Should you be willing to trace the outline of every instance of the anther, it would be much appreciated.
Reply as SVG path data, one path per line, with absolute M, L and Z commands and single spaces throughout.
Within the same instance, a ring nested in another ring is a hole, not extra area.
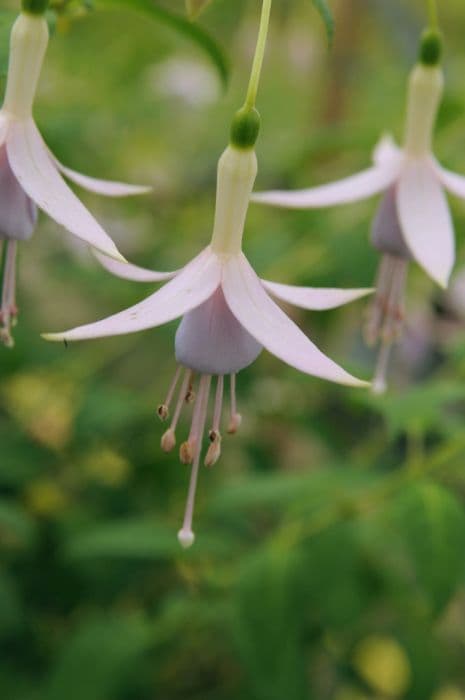
M 160 419 L 162 422 L 166 421 L 169 416 L 169 409 L 167 405 L 166 404 L 162 404 L 158 406 L 157 410 L 157 414 Z
M 161 444 L 162 449 L 167 452 L 172 450 L 176 443 L 176 438 L 175 433 L 177 425 L 185 399 L 186 394 L 191 378 L 192 374 L 190 370 L 186 370 L 181 386 L 173 417 L 169 428 L 162 437 Z M 160 419 L 162 417 L 159 412 Z M 159 409 L 163 407 L 163 404 Z
M 187 465 L 192 464 L 194 457 L 194 449 L 195 445 L 188 440 L 181 444 L 179 451 L 179 458 L 182 464 Z
M 207 451 L 204 462 L 205 466 L 210 467 L 214 466 L 218 460 L 221 454 L 221 443 L 222 439 L 220 433 L 212 429 L 209 434 L 209 439 L 211 443 Z
M 196 394 L 192 384 L 191 383 L 187 390 L 185 397 L 185 401 L 187 404 L 191 404 L 195 402 L 196 396 Z
M 182 370 L 182 366 L 178 366 L 175 373 L 174 377 L 171 383 L 164 403 L 159 405 L 157 409 L 157 414 L 161 421 L 165 421 L 169 416 L 169 408 L 172 401 L 177 384 Z
M 161 447 L 163 451 L 168 452 L 172 451 L 176 444 L 176 438 L 174 430 L 170 427 L 163 435 L 161 439 Z

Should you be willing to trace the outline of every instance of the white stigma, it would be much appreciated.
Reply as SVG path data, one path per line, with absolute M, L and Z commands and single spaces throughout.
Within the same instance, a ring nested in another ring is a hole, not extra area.
M 195 536 L 192 530 L 185 530 L 183 527 L 178 533 L 177 537 L 179 542 L 184 549 L 190 548 L 193 544 L 195 540 Z

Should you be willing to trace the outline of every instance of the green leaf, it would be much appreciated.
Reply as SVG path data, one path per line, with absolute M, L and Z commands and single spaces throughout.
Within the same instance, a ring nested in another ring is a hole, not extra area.
M 218 44 L 207 32 L 197 25 L 191 22 L 181 15 L 156 5 L 152 0 L 96 0 L 96 6 L 101 7 L 122 6 L 134 11 L 143 13 L 155 20 L 165 24 L 192 41 L 200 47 L 208 56 L 212 61 L 216 68 L 224 85 L 228 83 L 229 70 L 225 56 Z
M 448 408 L 465 400 L 465 386 L 459 382 L 443 381 L 435 381 L 411 387 L 406 391 L 398 393 L 389 393 L 383 396 L 379 396 L 366 392 L 366 396 L 356 398 L 357 402 L 368 405 L 382 414 L 386 422 L 388 430 L 392 438 L 399 436 L 410 430 L 414 430 L 421 434 L 430 430 L 448 435 L 453 424 L 452 416 Z
M 359 539 L 359 523 L 343 522 L 338 523 L 313 537 L 308 538 L 302 545 L 303 559 L 305 565 L 303 569 L 304 575 L 300 584 L 310 620 L 314 623 L 327 629 L 342 631 L 357 624 L 371 601 L 372 592 L 370 588 L 370 581 L 364 577 L 363 554 Z
M 211 2 L 213 0 L 186 0 L 186 11 L 190 20 L 196 20 L 197 18 Z
M 6 638 L 8 634 L 15 630 L 21 623 L 21 604 L 17 588 L 16 583 L 7 573 L 0 570 L 0 641 Z
M 162 525 L 156 521 L 146 519 L 121 520 L 113 521 L 98 525 L 89 531 L 85 532 L 80 532 L 69 539 L 65 546 L 66 553 L 72 558 L 120 558 L 150 560 L 169 558 L 180 555 L 181 551 L 174 527 Z M 199 537 L 190 555 L 207 551 L 230 551 L 230 544 L 225 537 L 215 537 L 206 533 Z
M 130 677 L 136 675 L 136 663 L 152 642 L 152 629 L 142 616 L 135 614 L 124 616 L 105 616 L 84 620 L 71 637 L 61 642 L 59 655 L 54 669 L 45 685 L 43 700 L 84 700 L 113 700 L 116 696 L 120 697 L 121 687 L 125 687 Z
M 333 15 L 331 10 L 326 0 L 312 0 L 315 7 L 319 13 L 325 25 L 328 40 L 328 44 L 331 46 L 334 37 L 335 25 Z
M 306 699 L 306 661 L 301 641 L 302 629 L 302 602 L 300 596 L 296 595 L 296 584 L 299 579 L 300 560 L 296 551 L 273 550 L 269 549 L 256 555 L 245 565 L 238 585 L 236 607 L 234 618 L 236 643 L 244 664 L 249 672 L 250 682 L 254 689 L 254 696 L 260 700 L 302 700 Z
M 388 567 L 396 566 L 398 576 L 410 589 L 417 600 L 421 597 L 432 613 L 437 613 L 444 607 L 460 584 L 465 570 L 465 561 L 463 555 L 465 548 L 465 516 L 464 509 L 455 496 L 442 487 L 430 481 L 423 481 L 404 490 L 387 511 L 387 530 L 393 531 L 396 547 Z
M 17 13 L 7 10 L 2 9 L 0 12 L 0 90 L 3 90 L 3 84 L 6 76 L 8 64 L 9 38 L 12 26 L 17 14 Z
M 34 523 L 27 513 L 17 505 L 6 500 L 0 500 L 0 545 L 13 546 L 11 547 L 23 546 L 31 544 L 35 536 L 35 528 Z

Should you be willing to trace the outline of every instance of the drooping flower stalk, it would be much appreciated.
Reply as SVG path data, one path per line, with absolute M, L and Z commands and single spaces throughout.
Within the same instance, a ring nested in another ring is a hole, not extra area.
M 272 2 L 272 0 L 263 0 L 261 17 L 257 42 L 248 87 L 245 104 L 244 106 L 250 109 L 255 108 L 259 85 L 267 41 Z
M 105 254 L 124 261 L 111 239 L 64 182 L 60 174 L 91 191 L 113 197 L 145 193 L 148 188 L 98 180 L 82 175 L 62 166 L 53 156 L 42 139 L 33 119 L 33 105 L 39 79 L 49 40 L 48 26 L 44 14 L 48 0 L 23 0 L 23 10 L 15 22 L 11 31 L 9 63 L 4 100 L 0 112 L 0 237 L 6 244 L 0 323 L 0 342 L 10 347 L 14 344 L 11 332 L 12 321 L 18 312 L 15 303 L 15 261 L 18 242 L 30 240 L 37 224 L 37 208 L 41 209 L 70 232 Z
M 300 330 L 274 302 L 272 298 L 304 308 L 321 310 L 334 308 L 366 295 L 372 291 L 363 289 L 345 290 L 295 287 L 259 279 L 242 252 L 242 242 L 249 201 L 257 171 L 257 161 L 254 148 L 260 125 L 255 99 L 262 63 L 271 2 L 264 0 L 261 25 L 248 96 L 244 105 L 234 117 L 229 144 L 218 162 L 216 204 L 212 237 L 209 245 L 195 258 L 180 270 L 170 273 L 155 272 L 129 264 L 124 264 L 97 253 L 97 257 L 104 267 L 117 276 L 138 281 L 168 281 L 161 289 L 135 306 L 101 321 L 58 334 L 47 334 L 47 339 L 70 341 L 130 333 L 155 327 L 181 316 L 175 340 L 175 353 L 178 366 L 164 402 L 158 408 L 158 417 L 167 421 L 174 406 L 171 421 L 161 440 L 162 449 L 168 452 L 176 447 L 176 432 L 183 408 L 194 402 L 189 434 L 179 447 L 180 462 L 191 466 L 191 476 L 183 525 L 178 534 L 181 545 L 188 548 L 194 541 L 192 522 L 201 455 L 207 426 L 209 444 L 203 462 L 208 468 L 215 464 L 221 453 L 225 377 L 230 377 L 230 413 L 227 431 L 232 434 L 239 429 L 242 419 L 237 407 L 236 390 L 236 375 L 255 361 L 264 348 L 288 364 L 305 373 L 350 386 L 367 386 L 366 382 L 356 379 L 323 354 Z M 211 417 L 209 411 L 211 387 L 216 382 Z
M 436 0 L 427 0 L 428 4 L 428 9 L 429 23 L 430 29 L 437 32 L 439 28 L 438 15 L 437 4 Z

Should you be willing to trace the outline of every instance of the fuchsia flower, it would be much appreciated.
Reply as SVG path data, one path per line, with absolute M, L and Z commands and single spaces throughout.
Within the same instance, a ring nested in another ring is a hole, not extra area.
M 0 317 L 0 340 L 8 346 L 12 346 L 11 325 L 17 313 L 15 301 L 15 283 L 17 242 L 30 239 L 37 224 L 37 206 L 73 234 L 114 259 L 124 260 L 111 239 L 65 183 L 60 173 L 84 188 L 103 195 L 117 197 L 148 192 L 148 188 L 98 180 L 82 175 L 62 166 L 49 151 L 36 126 L 32 114 L 33 102 L 48 41 L 48 27 L 43 15 L 22 12 L 16 21 L 11 33 L 10 56 L 6 90 L 3 106 L 0 111 L 0 254 L 2 243 L 6 242 L 6 251 Z
M 45 335 L 46 339 L 71 341 L 130 333 L 158 326 L 182 316 L 182 320 L 176 334 L 175 351 L 178 366 L 166 400 L 158 409 L 160 418 L 167 419 L 179 383 L 180 387 L 169 428 L 162 437 L 162 448 L 167 451 L 175 447 L 177 425 L 183 405 L 194 400 L 194 374 L 199 376 L 189 437 L 180 447 L 181 462 L 193 465 L 184 522 L 178 536 L 182 545 L 188 548 L 193 542 L 192 519 L 203 437 L 206 425 L 210 390 L 212 378 L 216 377 L 214 407 L 209 434 L 210 444 L 204 463 L 211 467 L 221 455 L 221 421 L 225 376 L 230 375 L 231 401 L 229 432 L 236 432 L 242 419 L 237 412 L 235 386 L 237 372 L 251 364 L 264 348 L 286 363 L 305 373 L 350 386 L 363 386 L 367 383 L 354 378 L 322 353 L 274 302 L 273 298 L 307 309 L 324 310 L 342 305 L 366 295 L 372 290 L 361 289 L 347 290 L 296 287 L 260 280 L 242 252 L 242 238 L 249 200 L 257 170 L 254 148 L 239 148 L 230 144 L 219 161 L 215 220 L 211 243 L 195 258 L 178 272 L 160 273 L 117 262 L 99 254 L 98 258 L 109 271 L 123 278 L 146 282 L 168 281 L 162 288 L 140 303 L 107 319 L 62 333 Z
M 384 192 L 372 229 L 372 243 L 382 256 L 376 287 L 377 291 L 366 325 L 365 334 L 368 344 L 375 344 L 379 339 L 382 345 L 373 389 L 380 392 L 385 389 L 385 376 L 391 345 L 400 335 L 404 317 L 403 302 L 408 263 L 413 259 L 443 288 L 447 287 L 455 258 L 455 248 L 453 224 L 444 189 L 465 200 L 465 178 L 443 168 L 434 157 L 432 151 L 432 135 L 443 90 L 443 74 L 438 64 L 440 47 L 427 36 L 422 45 L 422 62 L 418 63 L 411 74 L 409 86 L 406 131 L 403 149 L 398 148 L 390 137 L 384 137 L 375 149 L 373 167 L 340 181 L 318 187 L 289 192 L 275 191 L 253 194 L 252 201 L 287 208 L 308 209 L 350 203 Z

